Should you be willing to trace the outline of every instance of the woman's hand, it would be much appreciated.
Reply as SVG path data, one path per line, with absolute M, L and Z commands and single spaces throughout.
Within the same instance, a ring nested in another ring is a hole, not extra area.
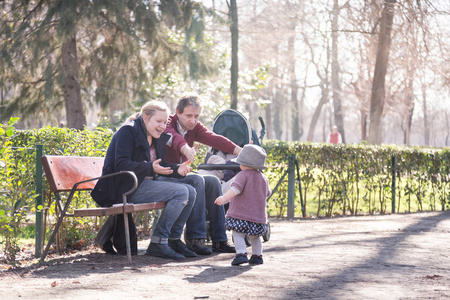
M 164 167 L 159 164 L 161 161 L 161 159 L 154 160 L 152 164 L 154 172 L 158 174 L 164 175 L 168 175 L 174 172 L 173 171 L 170 167 Z
M 192 171 L 192 167 L 189 166 L 190 162 L 191 163 L 193 162 L 189 160 L 179 165 L 178 172 L 179 175 L 184 176 L 185 176 Z

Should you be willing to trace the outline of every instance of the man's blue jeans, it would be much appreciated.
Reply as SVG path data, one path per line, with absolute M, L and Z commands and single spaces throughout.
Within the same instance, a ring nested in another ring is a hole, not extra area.
M 183 232 L 184 226 L 190 214 L 196 199 L 196 194 L 195 190 L 192 186 L 178 182 L 173 182 L 157 180 L 145 179 L 144 180 L 130 198 L 130 202 L 137 203 L 166 202 L 166 206 L 159 218 L 157 225 L 153 232 L 152 241 L 158 238 L 162 241 L 169 239 L 180 239 Z
M 194 206 L 186 223 L 186 239 L 205 239 L 207 234 L 206 229 L 206 212 L 207 210 L 210 223 L 210 235 L 213 242 L 227 241 L 227 238 L 225 226 L 225 214 L 224 207 L 215 204 L 214 202 L 216 198 L 222 195 L 221 183 L 217 177 L 208 175 L 189 174 L 183 178 L 179 179 L 171 177 L 159 177 L 158 180 L 170 181 L 192 185 L 197 193 L 197 197 Z

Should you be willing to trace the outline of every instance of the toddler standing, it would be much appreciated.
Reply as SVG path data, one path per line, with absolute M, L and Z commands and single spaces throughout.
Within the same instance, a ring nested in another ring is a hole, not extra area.
M 232 235 L 236 250 L 236 256 L 231 264 L 238 265 L 245 263 L 256 264 L 263 264 L 262 253 L 262 242 L 260 237 L 264 235 L 267 230 L 266 198 L 270 195 L 270 190 L 267 177 L 260 170 L 265 169 L 266 154 L 263 148 L 254 144 L 249 144 L 244 146 L 238 156 L 232 160 L 239 164 L 242 171 L 237 174 L 230 190 L 215 200 L 216 205 L 221 205 L 230 202 L 229 208 L 227 212 L 225 225 L 228 230 L 232 230 Z M 245 238 L 246 233 L 248 235 L 252 248 L 252 255 L 249 261 L 247 256 Z

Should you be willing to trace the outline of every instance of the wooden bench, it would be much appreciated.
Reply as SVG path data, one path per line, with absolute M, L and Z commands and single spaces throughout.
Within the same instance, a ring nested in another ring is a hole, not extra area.
M 127 203 L 127 196 L 136 190 L 138 181 L 134 173 L 129 171 L 123 171 L 103 176 L 101 176 L 104 161 L 103 157 L 52 156 L 46 155 L 41 157 L 42 164 L 45 172 L 46 177 L 49 183 L 51 192 L 55 195 L 57 204 L 60 212 L 57 222 L 39 262 L 43 263 L 54 240 L 58 230 L 62 223 L 64 217 L 110 216 L 111 215 L 124 214 L 127 255 L 128 260 L 131 264 L 131 252 L 128 222 L 128 213 L 147 211 L 165 208 L 166 202 L 160 202 L 137 204 Z M 78 191 L 88 191 L 93 189 L 98 179 L 121 175 L 125 175 L 132 177 L 134 184 L 133 188 L 127 192 L 123 194 L 123 203 L 108 207 L 95 207 L 91 208 L 75 209 L 73 214 L 67 213 L 74 195 Z M 60 192 L 70 192 L 65 203 L 61 201 Z

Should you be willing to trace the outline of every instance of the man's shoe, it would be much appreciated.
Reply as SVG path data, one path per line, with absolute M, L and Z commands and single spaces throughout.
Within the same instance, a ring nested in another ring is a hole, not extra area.
M 178 240 L 169 240 L 168 243 L 170 247 L 171 248 L 176 252 L 185 256 L 186 257 L 195 257 L 199 256 L 193 251 L 189 250 L 186 246 L 181 240 L 177 239 Z
M 226 241 L 222 241 L 220 242 L 213 242 L 212 246 L 212 250 L 215 252 L 226 253 L 235 253 L 235 247 L 228 245 L 228 242 Z
M 159 257 L 178 260 L 184 260 L 185 256 L 174 251 L 168 244 L 164 244 L 150 243 L 146 251 L 146 255 L 154 256 Z
M 102 245 L 102 247 L 103 251 L 104 251 L 108 254 L 112 255 L 116 255 L 118 253 L 114 250 L 113 245 L 111 241 L 107 241 L 106 243 Z
M 263 264 L 263 262 L 262 255 L 252 255 L 249 261 L 250 264 Z
M 206 246 L 205 247 L 204 240 L 202 239 L 189 239 L 191 240 L 187 240 L 186 246 L 191 250 L 200 255 L 208 255 L 212 254 L 212 249 Z
M 235 258 L 234 259 L 231 264 L 234 265 L 239 265 L 244 263 L 248 263 L 249 261 L 246 254 L 237 254 Z

